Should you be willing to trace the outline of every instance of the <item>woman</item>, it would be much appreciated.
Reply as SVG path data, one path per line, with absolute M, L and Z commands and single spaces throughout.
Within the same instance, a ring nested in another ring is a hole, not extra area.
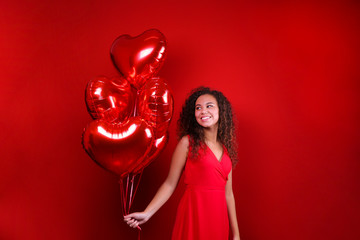
M 168 176 L 152 200 L 143 212 L 131 213 L 123 218 L 130 227 L 136 228 L 150 219 L 169 198 L 174 191 L 183 171 L 186 189 L 179 205 L 172 235 L 172 239 L 201 240 L 224 240 L 229 238 L 229 222 L 234 240 L 240 239 L 235 206 L 235 201 L 232 188 L 232 167 L 237 161 L 236 138 L 234 131 L 233 113 L 230 103 L 221 92 L 204 87 L 200 87 L 192 91 L 184 105 L 178 121 L 178 133 L 180 140 L 174 151 Z

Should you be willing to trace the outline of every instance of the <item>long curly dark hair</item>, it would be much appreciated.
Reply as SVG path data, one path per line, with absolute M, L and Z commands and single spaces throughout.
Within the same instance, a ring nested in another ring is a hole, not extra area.
M 203 127 L 198 124 L 195 117 L 195 105 L 196 101 L 200 96 L 205 94 L 209 94 L 215 97 L 217 101 L 219 109 L 219 116 L 218 125 L 217 140 L 225 146 L 229 154 L 233 166 L 235 166 L 238 160 L 237 147 L 234 119 L 233 111 L 230 103 L 226 97 L 219 91 L 213 90 L 207 87 L 199 87 L 193 90 L 192 90 L 188 98 L 187 98 L 180 114 L 180 117 L 177 123 L 178 125 L 177 133 L 179 138 L 189 135 L 191 139 L 191 146 L 192 146 L 190 154 L 197 156 L 198 151 L 200 147 L 205 147 L 205 142 L 204 131 Z

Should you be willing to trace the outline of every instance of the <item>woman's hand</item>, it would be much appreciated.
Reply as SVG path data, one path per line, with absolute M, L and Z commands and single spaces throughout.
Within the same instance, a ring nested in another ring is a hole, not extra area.
M 148 214 L 144 212 L 137 212 L 124 216 L 124 220 L 130 227 L 134 228 L 138 228 L 138 226 L 148 221 L 150 217 L 149 214 Z

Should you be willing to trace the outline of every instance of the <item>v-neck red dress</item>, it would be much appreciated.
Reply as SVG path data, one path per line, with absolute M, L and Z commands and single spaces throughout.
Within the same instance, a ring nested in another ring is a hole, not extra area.
M 186 185 L 186 190 L 179 204 L 172 236 L 172 240 L 225 240 L 229 238 L 229 224 L 226 200 L 225 195 L 225 187 L 232 164 L 225 147 L 223 155 L 219 161 L 207 145 L 205 149 L 199 148 L 199 155 L 194 159 L 188 156 L 185 167 L 184 174 L 184 181 Z

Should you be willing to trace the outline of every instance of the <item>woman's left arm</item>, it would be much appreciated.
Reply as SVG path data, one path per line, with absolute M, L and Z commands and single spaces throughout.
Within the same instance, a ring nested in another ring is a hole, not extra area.
M 228 212 L 230 225 L 233 235 L 233 239 L 236 240 L 240 240 L 240 236 L 237 219 L 236 213 L 235 200 L 232 187 L 232 170 L 231 170 L 228 176 L 228 181 L 227 181 L 225 189 L 226 193 L 226 199 Z

